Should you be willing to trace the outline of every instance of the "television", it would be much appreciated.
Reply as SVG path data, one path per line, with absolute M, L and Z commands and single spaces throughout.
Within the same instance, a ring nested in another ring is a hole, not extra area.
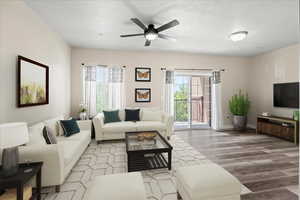
M 274 84 L 273 87 L 273 103 L 274 107 L 296 108 L 299 108 L 299 82 L 295 82 L 293 83 L 282 83 Z

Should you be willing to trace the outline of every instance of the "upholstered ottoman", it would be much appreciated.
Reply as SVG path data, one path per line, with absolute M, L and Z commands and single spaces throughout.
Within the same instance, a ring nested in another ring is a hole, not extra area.
M 178 168 L 176 172 L 178 199 L 182 198 L 184 200 L 240 200 L 241 188 L 241 183 L 233 176 L 223 168 L 213 163 L 205 164 Z
M 141 174 L 142 173 L 136 172 L 131 173 L 117 174 L 100 176 L 96 177 L 92 182 L 90 187 L 88 188 L 87 195 L 85 198 L 87 200 L 101 200 L 99 199 L 108 200 L 146 200 L 146 193 L 145 188 Z

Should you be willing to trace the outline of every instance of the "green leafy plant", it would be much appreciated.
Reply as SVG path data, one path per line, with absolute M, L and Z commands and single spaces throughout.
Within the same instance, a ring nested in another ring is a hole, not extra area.
M 84 104 L 80 104 L 80 106 L 79 113 L 83 113 L 87 111 L 86 106 Z
M 80 111 L 80 113 L 86 112 L 88 110 L 85 108 L 81 108 Z
M 246 116 L 250 108 L 250 101 L 248 97 L 248 94 L 243 94 L 241 90 L 240 89 L 239 93 L 234 95 L 229 101 L 229 106 L 230 112 L 234 115 L 242 116 Z
M 180 85 L 178 90 L 176 91 L 174 95 L 175 99 L 175 115 L 176 121 L 184 122 L 188 120 L 188 87 L 185 85 Z

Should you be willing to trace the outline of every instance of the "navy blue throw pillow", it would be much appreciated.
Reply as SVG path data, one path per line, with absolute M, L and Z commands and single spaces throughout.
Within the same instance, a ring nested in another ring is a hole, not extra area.
M 140 109 L 133 109 L 135 110 L 129 109 L 125 109 L 125 121 L 140 121 Z
M 71 136 L 72 135 L 80 132 L 80 128 L 79 127 L 76 120 L 74 119 L 70 119 L 72 120 L 60 120 L 60 122 L 64 132 L 64 136 L 67 137 Z

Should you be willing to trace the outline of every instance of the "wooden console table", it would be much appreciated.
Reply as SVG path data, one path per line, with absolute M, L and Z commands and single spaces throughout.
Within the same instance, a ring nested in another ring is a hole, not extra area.
M 299 121 L 294 120 L 290 118 L 279 117 L 275 116 L 261 116 L 261 115 L 257 117 L 257 133 L 262 134 L 266 134 L 281 138 L 286 140 L 291 141 L 298 145 L 299 141 Z

